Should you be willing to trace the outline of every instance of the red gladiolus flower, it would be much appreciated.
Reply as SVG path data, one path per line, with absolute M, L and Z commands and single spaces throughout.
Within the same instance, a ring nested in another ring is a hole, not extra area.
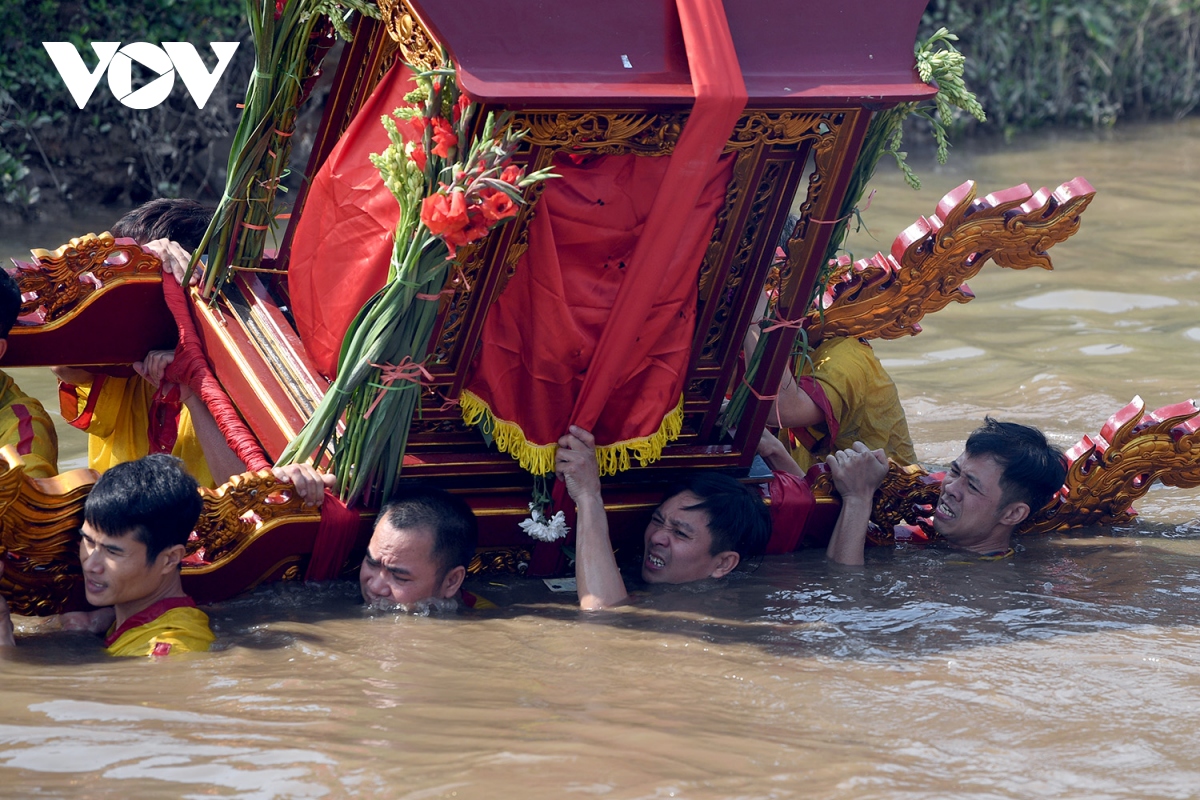
M 421 219 L 432 234 L 446 239 L 466 228 L 469 222 L 465 195 L 461 189 L 456 189 L 449 196 L 439 193 L 427 197 L 422 201 Z
M 453 110 L 453 118 L 455 122 L 459 121 L 471 102 L 470 98 L 466 93 L 462 91 L 460 86 L 460 94 Z
M 279 20 L 281 18 L 285 5 L 286 7 L 287 0 L 276 0 L 275 8 L 275 12 L 274 16 L 275 20 Z
M 464 244 L 476 241 L 486 236 L 490 228 L 487 221 L 477 208 L 471 208 L 469 214 L 469 225 L 459 233 L 464 239 Z
M 421 171 L 425 171 L 427 160 L 423 147 L 419 146 L 414 147 L 411 157 L 413 161 Z
M 523 176 L 523 169 L 518 166 L 510 164 L 504 168 L 499 178 L 499 180 L 510 184 L 516 186 Z
M 494 224 L 500 221 L 516 215 L 517 211 L 516 204 L 509 195 L 499 190 L 491 189 L 482 191 L 480 195 L 482 214 L 489 224 Z
M 458 145 L 458 138 L 449 122 L 445 118 L 437 117 L 432 120 L 433 131 L 432 136 L 435 145 L 432 149 L 433 154 L 445 158 L 449 158 L 449 149 Z
M 447 244 L 450 257 L 455 257 L 457 247 L 463 246 L 479 240 L 486 236 L 489 230 L 489 226 L 487 221 L 477 208 L 470 208 L 468 216 L 468 225 L 459 230 L 449 233 L 442 238 Z

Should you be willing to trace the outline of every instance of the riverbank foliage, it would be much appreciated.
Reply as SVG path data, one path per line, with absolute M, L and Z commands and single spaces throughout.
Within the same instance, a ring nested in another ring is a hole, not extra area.
M 103 80 L 84 110 L 77 109 L 40 42 L 71 40 L 91 60 L 90 41 L 191 41 L 212 64 L 209 41 L 249 41 L 242 0 L 0 0 L 0 217 L 65 209 L 76 202 L 132 204 L 152 196 L 185 194 L 203 199 L 219 193 L 224 181 L 224 163 L 252 65 L 251 47 L 243 45 L 203 111 L 197 109 L 179 82 L 168 101 L 156 109 L 135 112 L 113 100 Z M 1006 135 L 1044 125 L 1106 126 L 1122 119 L 1183 117 L 1200 105 L 1200 0 L 930 0 L 922 25 L 921 41 L 943 26 L 959 35 L 958 47 L 967 57 L 966 82 L 977 94 L 990 119 L 984 127 L 960 113 L 955 134 L 995 130 Z
M 986 110 L 990 126 L 1006 135 L 1045 125 L 1109 126 L 1121 119 L 1180 118 L 1194 111 L 1200 101 L 1200 0 L 931 0 L 923 18 L 921 39 L 943 26 L 958 34 L 957 48 L 967 56 L 966 80 Z
M 253 59 L 244 43 L 203 109 L 198 109 L 179 79 L 165 103 L 150 110 L 132 110 L 114 100 L 103 77 L 83 110 L 76 106 L 41 42 L 70 41 L 77 47 L 89 69 L 96 66 L 91 41 L 150 42 L 187 41 L 195 45 L 210 69 L 216 61 L 207 44 L 212 41 L 246 41 L 248 33 L 241 0 L 5 0 L 0 3 L 0 215 L 14 216 L 70 207 L 72 203 L 132 204 L 156 196 L 219 194 L 224 181 L 224 162 Z

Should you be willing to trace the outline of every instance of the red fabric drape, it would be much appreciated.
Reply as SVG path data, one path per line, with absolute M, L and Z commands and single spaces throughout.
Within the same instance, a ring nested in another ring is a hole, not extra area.
M 815 502 L 810 485 L 805 477 L 776 471 L 766 490 L 770 500 L 770 512 L 772 523 L 772 533 L 766 549 L 766 554 L 781 554 L 793 552 L 801 546 L 807 521 Z
M 684 236 L 661 262 L 636 266 L 637 250 L 670 165 L 668 159 L 631 156 L 606 156 L 577 165 L 562 157 L 554 166 L 561 178 L 548 182 L 530 227 L 529 247 L 501 297 L 490 309 L 467 389 L 485 401 L 496 418 L 517 423 L 529 443 L 551 445 L 564 433 L 593 373 L 602 367 L 609 376 L 588 395 L 598 407 L 580 410 L 576 422 L 592 430 L 602 444 L 653 435 L 679 399 L 692 344 L 697 300 L 696 274 L 728 184 L 730 163 L 723 162 L 710 174 L 692 213 L 681 213 Z M 642 308 L 622 312 L 633 296 Z
M 716 163 L 748 98 L 721 0 L 676 0 L 696 102 L 671 158 L 666 174 L 628 269 L 637 281 L 627 281 L 615 303 L 596 351 L 600 356 L 589 369 L 570 421 L 587 429 L 594 427 L 611 398 L 629 375 L 654 350 L 656 329 L 640 327 L 662 292 L 681 281 L 695 282 L 700 259 L 688 262 L 675 258 L 697 232 L 696 217 L 700 217 L 706 190 Z M 713 220 L 709 218 L 703 237 L 711 234 Z
M 321 508 L 321 519 L 308 566 L 305 575 L 305 581 L 331 580 L 337 578 L 356 541 L 362 522 L 359 510 L 350 509 L 333 493 L 327 490 Z
M 482 399 L 497 420 L 516 423 L 530 444 L 552 445 L 571 423 L 593 431 L 600 447 L 655 435 L 680 398 L 693 333 L 698 269 L 729 179 L 731 160 L 720 161 L 722 150 L 748 98 L 723 9 L 719 0 L 677 0 L 696 102 L 670 159 L 612 157 L 573 169 L 560 166 L 565 179 L 548 184 L 529 235 L 530 246 L 507 289 L 489 312 L 481 348 L 466 388 Z
M 398 61 L 376 88 L 318 172 L 310 187 L 294 238 L 288 272 L 288 285 L 298 332 L 315 367 L 328 378 L 335 378 L 338 356 L 345 333 L 361 306 L 384 285 L 392 250 L 392 238 L 399 214 L 398 202 L 383 184 L 379 171 L 369 160 L 369 154 L 382 152 L 390 142 L 380 119 L 405 103 L 404 96 L 414 88 L 408 68 Z M 401 132 L 408 133 L 405 123 L 400 123 Z

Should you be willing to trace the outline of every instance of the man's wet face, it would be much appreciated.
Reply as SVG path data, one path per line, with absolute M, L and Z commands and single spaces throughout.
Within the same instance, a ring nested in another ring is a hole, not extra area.
M 89 603 L 96 606 L 111 606 L 136 602 L 152 595 L 160 588 L 163 578 L 162 556 L 147 564 L 147 547 L 131 532 L 121 536 L 112 536 L 95 529 L 85 522 L 81 529 L 80 558 L 84 579 L 85 594 Z
M 996 527 L 1006 506 L 1000 481 L 1004 469 L 993 457 L 985 455 L 972 457 L 964 453 L 951 465 L 942 484 L 939 500 L 934 512 L 933 523 L 935 531 L 952 544 L 963 546 L 984 537 Z
M 423 528 L 399 529 L 392 526 L 385 516 L 378 521 L 360 569 L 360 585 L 364 602 L 369 606 L 382 607 L 409 606 L 434 598 L 450 598 L 456 593 L 457 585 L 452 589 L 446 586 L 446 574 L 442 566 L 433 556 L 434 532 Z
M 655 512 L 644 534 L 644 552 L 641 571 L 643 580 L 649 583 L 686 583 L 710 577 L 720 564 L 720 558 L 711 554 L 713 538 L 709 525 L 709 517 L 707 511 L 689 508 L 703 501 L 690 491 L 684 491 L 666 500 Z

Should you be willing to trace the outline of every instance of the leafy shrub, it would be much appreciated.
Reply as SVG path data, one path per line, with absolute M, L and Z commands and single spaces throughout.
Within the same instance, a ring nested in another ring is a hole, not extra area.
M 959 36 L 958 48 L 967 56 L 966 81 L 978 95 L 991 121 L 1006 133 L 1047 124 L 1106 126 L 1126 117 L 1183 116 L 1195 109 L 1200 99 L 1200 0 L 931 0 L 924 17 L 922 37 L 944 25 Z
M 94 64 L 92 41 L 187 41 L 195 45 L 210 69 L 216 61 L 208 47 L 210 41 L 247 41 L 241 0 L 6 0 L 0 4 L 0 200 L 6 205 L 27 208 L 41 196 L 65 201 L 136 202 L 154 196 L 201 195 L 221 190 L 228 144 L 222 146 L 236 126 L 239 113 L 236 106 L 244 94 L 252 59 L 249 46 L 243 44 L 203 110 L 198 109 L 179 80 L 164 104 L 149 110 L 131 110 L 113 99 L 103 78 L 84 109 L 77 108 L 41 42 L 66 40 L 74 44 L 90 67 Z

